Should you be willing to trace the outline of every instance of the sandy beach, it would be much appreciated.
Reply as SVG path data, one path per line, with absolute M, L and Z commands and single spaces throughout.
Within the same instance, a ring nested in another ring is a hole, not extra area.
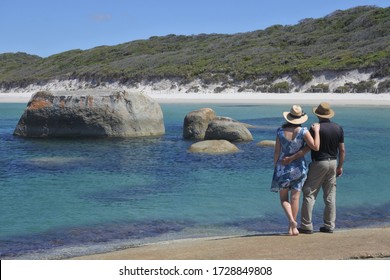
M 386 106 L 390 106 L 390 94 L 347 94 L 325 93 L 236 93 L 232 94 L 228 93 L 223 94 L 213 94 L 211 93 L 205 94 L 199 93 L 201 94 L 149 94 L 150 97 L 161 103 L 213 103 L 236 104 L 252 104 L 257 105 L 266 104 L 289 104 L 314 105 L 324 101 L 334 105 L 344 105 L 348 106 L 363 105 L 374 106 L 379 105 Z
M 293 237 L 282 234 L 229 237 L 209 239 L 189 239 L 158 243 L 112 252 L 73 258 L 80 260 L 191 260 L 326 260 L 349 259 L 390 259 L 390 226 L 380 228 L 371 228 L 336 231 L 332 234 L 316 232 L 312 234 L 303 234 Z
M 218 93 L 179 93 L 175 92 L 169 93 L 163 93 L 154 92 L 146 94 L 160 103 L 209 103 L 232 104 L 252 104 L 256 105 L 267 104 L 289 104 L 314 105 L 324 101 L 328 102 L 333 105 L 358 106 L 358 105 L 369 106 L 390 106 L 390 93 L 383 94 L 347 93 L 342 94 L 332 93 Z M 24 92 L 22 93 L 0 93 L 0 103 L 27 103 L 34 92 Z

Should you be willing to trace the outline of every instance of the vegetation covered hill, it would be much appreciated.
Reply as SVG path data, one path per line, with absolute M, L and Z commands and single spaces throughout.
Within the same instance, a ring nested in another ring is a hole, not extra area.
M 189 36 L 170 35 L 161 37 L 152 37 L 147 40 L 138 40 L 114 46 L 102 46 L 87 50 L 72 50 L 43 58 L 23 53 L 12 53 L 0 54 L 0 88 L 24 87 L 30 84 L 43 84 L 49 81 L 75 79 L 92 82 L 96 84 L 116 82 L 130 85 L 143 81 L 157 81 L 163 79 L 173 79 L 185 84 L 198 78 L 205 84 L 217 83 L 232 84 L 247 81 L 256 82 L 258 86 L 268 86 L 279 77 L 289 74 L 293 83 L 297 85 L 309 82 L 315 73 L 321 71 L 368 70 L 373 73 L 371 78 L 382 78 L 390 76 L 390 8 L 380 8 L 372 6 L 362 6 L 343 11 L 337 11 L 325 17 L 317 19 L 310 18 L 301 20 L 298 24 L 290 26 L 275 25 L 264 30 L 230 35 L 220 34 L 204 34 Z

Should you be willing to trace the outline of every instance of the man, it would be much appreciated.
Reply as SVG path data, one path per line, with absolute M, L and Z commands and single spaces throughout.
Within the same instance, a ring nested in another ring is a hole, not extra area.
M 311 157 L 312 161 L 310 165 L 307 179 L 302 189 L 303 195 L 303 201 L 301 211 L 301 226 L 298 232 L 308 234 L 313 233 L 312 212 L 317 196 L 321 188 L 323 189 L 323 197 L 325 206 L 323 219 L 324 223 L 319 232 L 332 233 L 335 227 L 336 213 L 336 177 L 341 176 L 343 172 L 343 166 L 345 158 L 344 133 L 342 127 L 330 120 L 335 114 L 328 103 L 324 102 L 317 107 L 313 107 L 313 112 L 318 118 L 320 125 L 320 146 L 319 151 L 311 151 Z M 285 159 L 284 162 L 287 163 L 302 156 L 311 149 L 306 147 L 291 157 Z

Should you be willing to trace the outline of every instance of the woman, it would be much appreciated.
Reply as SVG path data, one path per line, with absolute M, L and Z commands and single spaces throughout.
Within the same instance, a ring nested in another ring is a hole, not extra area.
M 301 125 L 308 120 L 308 116 L 304 113 L 299 105 L 295 105 L 291 107 L 290 112 L 282 112 L 286 122 L 282 127 L 277 129 L 276 141 L 274 155 L 274 171 L 271 189 L 274 192 L 279 192 L 281 204 L 289 221 L 289 225 L 288 234 L 294 236 L 299 234 L 296 221 L 299 209 L 299 201 L 300 193 L 307 176 L 307 166 L 304 156 L 292 162 L 287 165 L 283 165 L 280 161 L 286 156 L 292 155 L 299 151 L 306 143 L 313 150 L 318 151 L 320 144 L 319 131 L 320 127 L 318 123 L 313 124 L 312 128 L 314 132 L 314 139 L 306 127 L 301 127 Z M 291 197 L 289 200 L 289 192 L 291 189 Z

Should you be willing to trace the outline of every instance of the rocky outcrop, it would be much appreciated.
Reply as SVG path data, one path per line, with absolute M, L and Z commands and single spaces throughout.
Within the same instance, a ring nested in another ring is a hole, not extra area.
M 254 140 L 248 128 L 250 125 L 239 122 L 229 117 L 219 116 L 210 108 L 204 108 L 188 113 L 185 117 L 183 127 L 183 139 L 204 140 L 227 140 L 232 142 L 241 141 L 249 141 Z
M 245 124 L 231 120 L 225 119 L 216 119 L 209 123 L 208 127 L 205 134 L 205 140 L 217 140 L 224 139 L 232 142 L 247 141 L 252 141 L 253 137 L 252 135 L 245 125 Z
M 206 131 L 210 121 L 214 120 L 217 117 L 213 109 L 207 108 L 203 108 L 198 110 L 190 112 L 186 115 L 184 119 L 183 130 L 183 139 L 189 139 L 200 140 L 204 139 Z
M 196 153 L 216 154 L 220 154 L 233 153 L 240 151 L 239 150 L 235 145 L 226 140 L 204 140 L 206 141 L 202 141 L 192 144 L 188 150 L 189 152 Z
M 94 91 L 45 92 L 38 92 L 32 96 L 14 131 L 15 135 L 26 137 L 130 137 L 153 136 L 163 135 L 165 131 L 163 119 L 163 114 L 160 105 L 152 99 L 143 94 L 136 92 L 112 91 Z

